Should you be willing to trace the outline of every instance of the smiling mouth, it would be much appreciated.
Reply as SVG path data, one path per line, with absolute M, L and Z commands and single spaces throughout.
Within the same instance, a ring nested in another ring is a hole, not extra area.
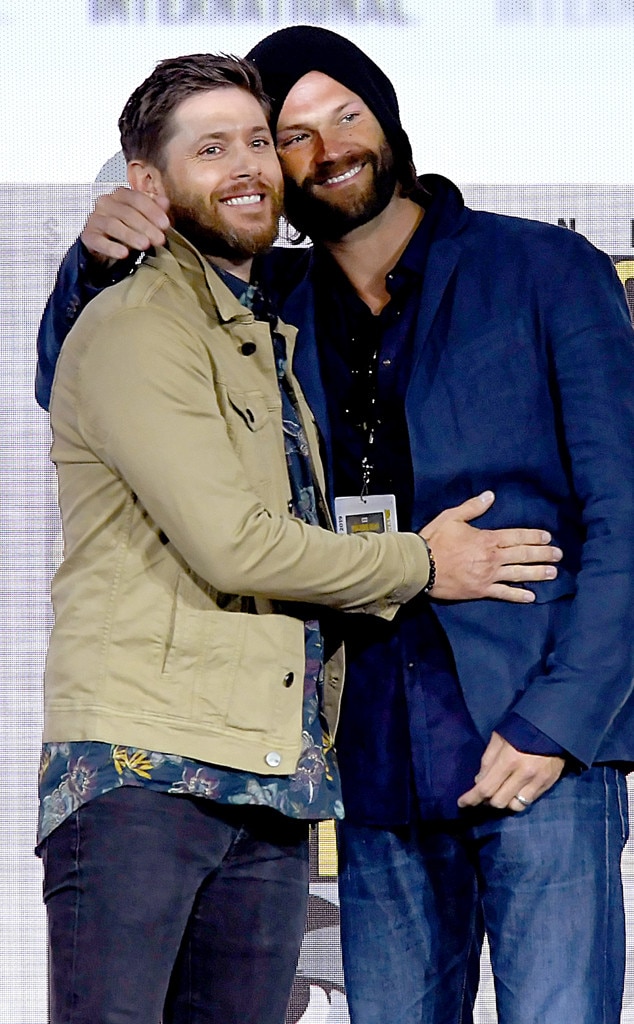
M 251 206 L 256 205 L 264 201 L 264 194 L 252 194 L 250 195 L 240 195 L 220 200 L 223 204 L 231 206 Z
M 327 178 L 322 184 L 326 186 L 337 184 L 350 179 L 358 174 L 362 169 L 364 165 L 361 163 L 338 175 Z

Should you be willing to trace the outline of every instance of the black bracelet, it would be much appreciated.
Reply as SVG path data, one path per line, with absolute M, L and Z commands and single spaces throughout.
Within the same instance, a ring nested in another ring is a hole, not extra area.
M 429 561 L 429 575 L 427 583 L 422 589 L 421 594 L 428 594 L 434 586 L 436 582 L 436 563 L 428 541 L 420 534 L 418 534 L 425 545 Z

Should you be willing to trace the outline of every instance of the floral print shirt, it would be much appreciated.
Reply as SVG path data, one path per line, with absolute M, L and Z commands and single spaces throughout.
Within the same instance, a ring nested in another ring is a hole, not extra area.
M 140 786 L 161 792 L 191 795 L 227 804 L 268 806 L 290 817 L 316 820 L 343 816 L 339 776 L 332 743 L 322 711 L 323 685 L 323 644 L 318 620 L 305 611 L 306 660 L 303 707 L 302 750 L 294 773 L 286 776 L 257 775 L 180 756 L 94 741 L 43 744 L 39 780 L 40 804 L 38 844 L 79 807 L 98 796 L 121 786 Z M 319 516 L 308 447 L 287 372 L 284 338 L 275 331 L 276 319 L 258 288 L 222 272 L 223 279 L 242 302 L 270 324 L 282 401 L 283 427 L 294 515 L 311 524 L 319 524 Z M 298 614 L 300 608 L 289 605 L 282 609 L 289 614 Z

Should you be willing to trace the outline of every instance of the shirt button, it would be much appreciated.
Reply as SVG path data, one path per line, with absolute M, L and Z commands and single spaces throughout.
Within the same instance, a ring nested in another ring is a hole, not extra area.
M 392 360 L 390 359 L 385 359 L 382 361 L 382 365 L 386 367 L 387 367 L 391 366 L 392 362 Z
M 251 342 L 246 342 L 242 344 L 240 351 L 245 356 L 249 356 L 255 353 L 256 349 L 255 343 Z
M 271 751 L 266 754 L 264 759 L 266 764 L 270 767 L 278 767 L 282 760 L 282 758 L 278 751 Z
M 284 677 L 283 681 L 285 687 L 289 688 L 293 684 L 294 680 L 294 672 L 288 672 Z

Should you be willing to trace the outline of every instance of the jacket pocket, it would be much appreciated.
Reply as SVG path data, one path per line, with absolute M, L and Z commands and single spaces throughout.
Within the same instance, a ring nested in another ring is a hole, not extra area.
M 250 431 L 258 431 L 270 420 L 270 413 L 263 395 L 257 391 L 245 392 L 240 392 L 228 389 L 227 398 L 230 405 Z
M 163 670 L 165 681 L 174 685 L 188 683 L 181 690 L 192 695 L 193 722 L 208 723 L 223 731 L 253 732 L 288 737 L 290 722 L 296 735 L 301 734 L 301 712 L 303 697 L 305 654 L 304 621 L 277 614 L 255 614 L 217 609 L 201 592 L 191 594 L 196 583 L 182 576 L 177 592 L 170 640 L 166 652 Z M 174 709 L 177 714 L 188 714 L 188 709 Z
M 300 734 L 305 670 L 305 633 L 303 621 L 278 614 L 257 615 L 239 614 L 230 617 L 238 620 L 239 643 L 228 688 L 225 719 L 226 728 L 266 734 L 273 736 L 288 736 L 289 724 Z M 202 710 L 208 697 L 206 685 L 198 692 Z

